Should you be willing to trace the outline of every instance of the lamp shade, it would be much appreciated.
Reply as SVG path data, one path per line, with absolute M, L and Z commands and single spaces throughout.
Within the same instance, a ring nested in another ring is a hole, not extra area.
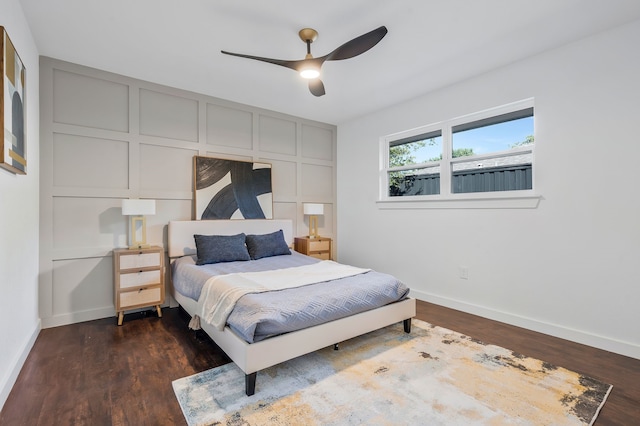
M 306 215 L 323 215 L 324 209 L 324 204 L 314 203 L 303 203 L 303 213 Z
M 122 215 L 128 216 L 145 215 L 155 215 L 156 201 L 154 200 L 132 199 L 122 199 Z

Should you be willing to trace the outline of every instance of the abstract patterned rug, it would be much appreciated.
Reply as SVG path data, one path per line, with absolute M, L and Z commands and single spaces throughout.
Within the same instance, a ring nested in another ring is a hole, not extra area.
M 554 425 L 588 425 L 594 422 L 612 387 L 596 380 L 496 346 L 484 344 L 470 337 L 414 319 L 411 335 L 404 333 L 400 323 L 341 343 L 338 352 L 330 347 L 258 372 L 255 396 L 247 397 L 244 392 L 244 373 L 232 363 L 174 381 L 173 388 L 189 425 L 229 424 L 234 425 Z

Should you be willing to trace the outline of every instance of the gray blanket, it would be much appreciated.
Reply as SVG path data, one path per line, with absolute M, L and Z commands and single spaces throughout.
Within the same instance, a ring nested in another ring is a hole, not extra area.
M 282 290 L 245 295 L 240 298 L 227 320 L 229 327 L 248 342 L 256 342 L 272 336 L 305 328 L 373 309 L 406 298 L 410 290 L 401 282 L 390 275 L 372 271 L 346 278 Z M 238 272 L 253 272 L 307 265 L 319 260 L 293 252 L 292 255 L 277 256 L 248 261 L 221 263 L 209 265 L 197 266 L 193 258 L 188 256 L 175 260 L 172 265 L 172 277 L 174 288 L 183 295 L 197 301 L 204 284 L 210 276 Z

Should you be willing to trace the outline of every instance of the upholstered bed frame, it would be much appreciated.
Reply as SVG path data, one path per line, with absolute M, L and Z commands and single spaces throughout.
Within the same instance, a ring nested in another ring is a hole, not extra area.
M 382 307 L 319 325 L 274 337 L 254 343 L 249 343 L 242 339 L 228 327 L 221 331 L 203 321 L 201 327 L 245 374 L 245 390 L 247 395 L 253 395 L 255 391 L 257 371 L 294 358 L 392 324 L 403 321 L 405 331 L 410 332 L 411 318 L 415 316 L 416 310 L 415 299 L 409 298 Z M 203 220 L 201 221 L 170 221 L 168 228 L 168 253 L 170 260 L 183 256 L 197 254 L 193 234 L 214 235 L 231 235 L 243 232 L 247 234 L 265 234 L 282 229 L 287 243 L 291 245 L 293 238 L 292 224 L 290 220 Z M 198 302 L 173 291 L 173 297 L 191 316 L 195 315 Z

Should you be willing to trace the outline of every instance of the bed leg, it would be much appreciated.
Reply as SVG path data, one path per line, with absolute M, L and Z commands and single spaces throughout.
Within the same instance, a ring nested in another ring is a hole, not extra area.
M 335 343 L 337 344 L 334 344 L 334 348 L 332 348 L 336 351 L 339 350 L 339 344 Z
M 247 396 L 251 396 L 254 395 L 256 382 L 257 372 L 253 372 L 255 373 L 247 374 L 245 376 L 245 392 Z
M 404 331 L 406 333 L 410 333 L 411 331 L 411 318 L 409 318 L 404 320 L 403 319 Z

